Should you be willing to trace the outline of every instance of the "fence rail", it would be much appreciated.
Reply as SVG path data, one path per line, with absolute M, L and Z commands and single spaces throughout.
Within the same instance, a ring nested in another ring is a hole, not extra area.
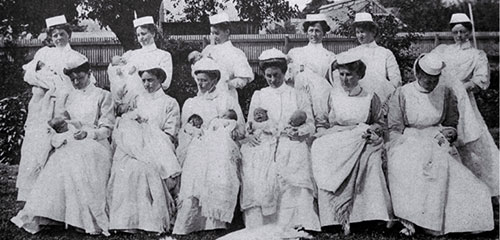
M 241 49 L 247 56 L 251 65 L 255 72 L 259 72 L 257 61 L 258 57 L 262 51 L 273 47 L 286 52 L 291 48 L 306 45 L 308 40 L 305 34 L 242 34 L 240 35 L 231 35 L 231 40 L 235 46 Z M 99 85 L 105 87 L 109 86 L 108 78 L 106 73 L 106 69 L 113 56 L 123 54 L 123 49 L 119 41 L 116 37 L 92 37 L 88 38 L 75 38 L 71 39 L 71 45 L 75 50 L 80 52 L 88 57 Z M 450 32 L 429 32 L 420 34 L 418 40 L 412 44 L 412 50 L 418 53 L 427 52 L 431 50 L 439 43 L 453 43 L 453 38 Z M 499 44 L 499 32 L 477 32 L 476 36 L 479 49 L 485 50 L 491 60 L 498 68 Z M 347 50 L 357 45 L 355 38 L 328 34 L 322 42 L 327 49 L 337 54 Z M 21 40 L 16 42 L 16 49 L 23 50 L 27 50 L 28 54 L 27 60 L 42 46 L 42 42 L 38 40 Z M 190 42 L 207 42 L 210 35 L 172 35 L 168 38 Z M 3 42 L 0 42 L 0 54 L 6 47 Z M 399 33 L 402 36 L 407 33 Z

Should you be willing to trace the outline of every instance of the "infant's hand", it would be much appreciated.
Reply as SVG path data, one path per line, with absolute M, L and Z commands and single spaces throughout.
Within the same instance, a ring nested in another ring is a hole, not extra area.
M 137 70 L 138 69 L 134 66 L 132 66 L 128 72 L 129 76 L 130 75 L 134 74 Z
M 86 131 L 79 131 L 74 134 L 74 138 L 77 140 L 81 140 L 86 138 L 88 134 L 87 133 Z

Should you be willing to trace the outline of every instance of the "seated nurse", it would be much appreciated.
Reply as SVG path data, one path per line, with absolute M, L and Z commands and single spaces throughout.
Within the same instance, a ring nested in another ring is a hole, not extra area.
M 382 104 L 377 94 L 366 90 L 359 85 L 360 80 L 364 78 L 366 66 L 359 55 L 347 52 L 338 55 L 337 60 L 334 64 L 334 70 L 338 68 L 342 89 L 333 89 L 328 97 L 327 111 L 317 117 L 317 138 L 313 143 L 311 151 L 313 172 L 318 188 L 318 201 L 321 226 L 342 225 L 345 234 L 350 234 L 350 223 L 375 220 L 390 221 L 392 217 L 392 211 L 391 200 L 382 168 L 383 134 L 385 123 L 382 112 Z
M 160 233 L 171 231 L 176 206 L 173 197 L 181 169 L 174 151 L 177 134 L 180 124 L 180 112 L 178 103 L 175 99 L 165 94 L 161 87 L 167 76 L 164 70 L 153 65 L 138 70 L 138 74 L 142 79 L 146 92 L 136 97 L 132 108 L 118 119 L 113 136 L 116 148 L 113 158 L 113 165 L 108 186 L 108 200 L 110 223 L 110 229 L 127 232 L 134 232 L 138 230 Z
M 466 167 L 451 155 L 453 142 L 457 139 L 458 110 L 456 97 L 448 87 L 439 84 L 441 71 L 446 66 L 438 54 L 430 53 L 417 58 L 414 69 L 416 80 L 396 90 L 394 95 L 389 101 L 388 124 L 390 135 L 388 154 L 388 178 L 395 216 L 399 218 L 405 227 L 400 233 L 412 236 L 415 232 L 415 225 L 434 235 L 439 235 L 456 232 L 474 232 L 489 231 L 494 228 L 493 213 L 488 186 L 479 179 Z
M 114 123 L 113 104 L 110 93 L 92 84 L 90 66 L 86 57 L 77 52 L 68 57 L 64 73 L 69 76 L 74 88 L 66 97 L 64 102 L 65 118 L 69 118 L 76 131 L 70 131 L 62 134 L 52 133 L 52 140 L 53 152 L 49 157 L 43 170 L 34 185 L 24 207 L 11 221 L 21 228 L 33 234 L 42 230 L 45 225 L 61 225 L 70 226 L 89 234 L 101 234 L 108 235 L 108 218 L 106 208 L 106 189 L 111 167 L 111 148 L 108 140 Z M 62 139 L 59 137 L 68 137 L 69 132 L 71 139 Z

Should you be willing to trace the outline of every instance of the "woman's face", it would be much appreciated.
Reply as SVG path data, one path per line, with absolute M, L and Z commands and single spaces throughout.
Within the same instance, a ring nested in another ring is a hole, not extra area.
M 159 79 L 154 75 L 148 72 L 144 72 L 141 77 L 142 81 L 143 81 L 143 85 L 147 92 L 152 93 L 153 93 L 160 89 L 161 87 L 161 83 Z
M 136 34 L 138 41 L 142 47 L 150 45 L 154 43 L 154 40 L 155 34 L 151 32 L 146 28 L 139 26 L 136 30 Z
M 342 86 L 345 91 L 349 91 L 353 89 L 358 85 L 360 78 L 358 74 L 357 73 L 346 68 L 340 67 L 339 70 L 339 72 L 341 83 Z
M 423 88 L 429 92 L 432 92 L 438 84 L 439 82 L 439 75 L 433 76 L 435 75 L 430 75 L 423 73 L 421 73 L 417 75 L 418 80 L 418 84 Z
M 269 86 L 270 86 L 273 88 L 277 88 L 281 86 L 283 84 L 284 80 L 284 74 L 281 69 L 275 66 L 273 66 L 265 69 L 264 74 L 266 80 Z
M 90 73 L 88 72 L 73 72 L 69 75 L 72 84 L 75 89 L 83 89 L 89 85 L 90 81 L 89 76 L 90 78 Z
M 211 26 L 210 29 L 211 37 L 213 37 L 216 44 L 221 44 L 229 40 L 230 31 L 229 30 L 225 30 L 225 31 L 217 27 L 213 26 Z
M 375 39 L 375 33 L 372 32 L 362 28 L 357 27 L 359 28 L 356 28 L 356 37 L 357 39 L 360 44 L 365 44 L 373 42 Z
M 69 42 L 70 37 L 68 33 L 63 29 L 56 29 L 51 32 L 51 38 L 56 47 L 65 47 Z
M 469 40 L 470 35 L 470 31 L 464 26 L 461 24 L 456 24 L 451 30 L 454 40 L 457 43 L 463 43 Z
M 202 93 L 208 92 L 212 90 L 215 86 L 217 82 L 215 79 L 210 79 L 210 77 L 205 73 L 198 73 L 196 76 L 198 83 L 199 88 Z
M 315 24 L 308 27 L 307 33 L 308 39 L 310 43 L 321 43 L 323 38 L 325 34 L 323 29 L 322 28 L 320 23 L 315 23 Z

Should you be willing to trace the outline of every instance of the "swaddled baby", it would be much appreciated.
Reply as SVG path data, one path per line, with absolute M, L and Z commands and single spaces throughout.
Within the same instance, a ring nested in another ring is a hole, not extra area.
M 184 132 L 193 137 L 199 137 L 203 135 L 203 131 L 201 128 L 203 124 L 204 121 L 203 120 L 198 114 L 193 114 L 188 118 L 186 127 L 184 127 Z
M 48 125 L 55 131 L 51 138 L 51 143 L 53 147 L 58 148 L 70 141 L 77 140 L 81 140 L 87 137 L 86 133 L 79 130 L 74 126 L 76 124 L 70 124 L 69 115 L 66 111 L 63 116 L 55 117 L 48 121 Z
M 304 111 L 300 110 L 296 110 L 292 115 L 288 123 L 288 126 L 286 126 L 283 132 L 285 134 L 289 136 L 293 136 L 297 140 L 302 141 L 309 137 L 307 135 L 299 136 L 303 134 L 299 134 L 304 126 L 305 128 L 305 124 L 307 120 L 307 115 Z
M 218 131 L 223 129 L 230 134 L 236 127 L 237 122 L 238 118 L 236 113 L 233 109 L 229 109 L 220 117 L 212 119 L 209 124 L 208 131 Z
M 253 115 L 253 121 L 249 121 L 248 124 L 247 131 L 249 135 L 254 135 L 260 137 L 271 136 L 276 135 L 277 131 L 278 133 L 277 125 L 274 121 L 270 120 L 267 113 L 267 110 L 259 107 L 254 110 Z

